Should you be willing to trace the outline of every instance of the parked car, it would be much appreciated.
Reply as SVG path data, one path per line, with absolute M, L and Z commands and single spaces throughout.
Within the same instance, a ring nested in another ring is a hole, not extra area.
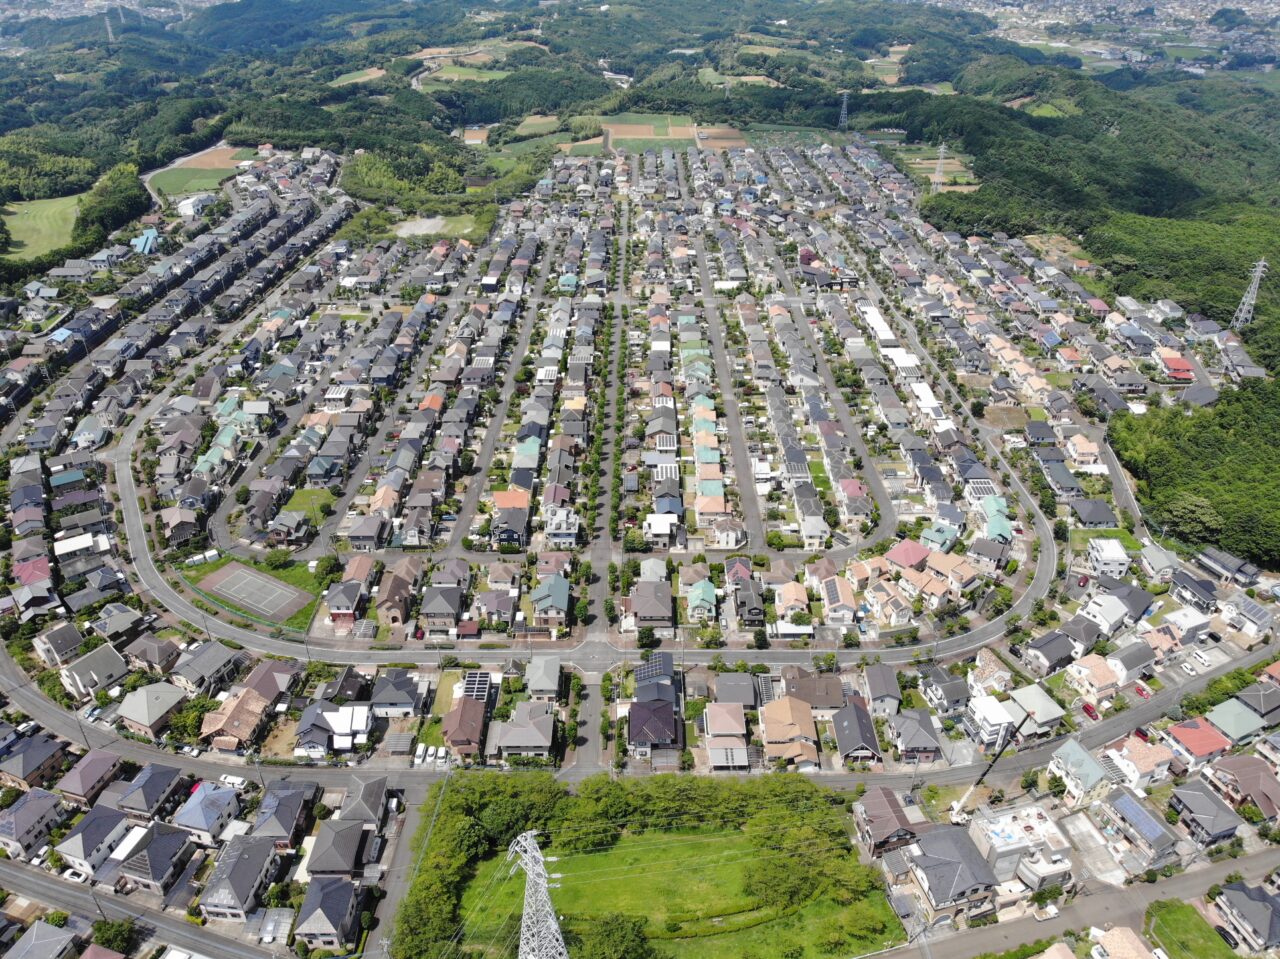
M 1143 683 L 1137 683 L 1134 688 L 1135 693 L 1144 700 L 1147 700 L 1151 698 L 1151 692 Z
M 62 878 L 74 883 L 84 883 L 88 880 L 88 876 L 84 873 L 77 870 L 69 868 L 62 873 Z
M 1077 583 L 1078 587 L 1082 588 L 1088 586 L 1089 578 L 1086 574 L 1079 577 Z
M 1188 662 L 1183 662 L 1180 666 L 1181 670 L 1187 675 L 1194 678 L 1197 674 L 1196 669 Z
M 1134 733 L 1137 737 L 1145 742 L 1150 742 L 1151 738 L 1151 732 L 1144 726 L 1139 726 L 1134 731 Z
M 1239 947 L 1239 941 L 1235 935 L 1228 929 L 1221 925 L 1214 926 L 1216 932 L 1230 948 L 1235 949 Z
M 1082 708 L 1086 716 L 1091 719 L 1097 721 L 1100 717 L 1097 709 L 1091 704 L 1085 703 Z
M 224 774 L 219 777 L 221 783 L 238 789 L 243 788 L 246 784 L 246 780 L 242 777 L 237 776 L 230 774 Z

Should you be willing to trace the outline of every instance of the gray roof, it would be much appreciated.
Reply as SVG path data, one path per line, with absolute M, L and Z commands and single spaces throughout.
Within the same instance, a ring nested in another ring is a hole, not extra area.
M 911 851 L 911 858 L 916 868 L 924 875 L 934 902 L 942 903 L 965 897 L 971 889 L 992 888 L 998 881 L 991 868 L 982 856 L 964 828 L 957 826 L 938 826 L 918 837 Z
M 275 842 L 269 837 L 241 836 L 233 839 L 227 843 L 217 861 L 200 899 L 201 904 L 247 910 L 254 906 L 256 882 L 266 863 L 275 853 Z
M 58 807 L 61 801 L 57 795 L 40 788 L 34 788 L 20 796 L 16 802 L 8 808 L 0 811 L 0 838 L 20 842 L 26 832 L 52 809 Z
M 1215 792 L 1204 780 L 1192 780 L 1174 790 L 1173 795 L 1185 809 L 1185 813 L 1195 819 L 1210 836 L 1235 830 L 1245 822 Z
M 364 822 L 359 820 L 340 820 L 330 819 L 321 822 L 317 830 L 314 844 L 307 862 L 307 871 L 313 874 L 326 872 L 353 873 L 359 868 L 361 847 L 364 833 Z
M 237 656 L 236 652 L 219 642 L 205 642 L 173 671 L 195 685 L 201 685 Z
M 1081 783 L 1082 790 L 1087 791 L 1108 778 L 1105 767 L 1075 739 L 1067 739 L 1052 753 L 1052 758 L 1060 762 L 1065 770 Z
M 26 780 L 54 755 L 62 751 L 63 743 L 46 733 L 40 733 L 18 741 L 0 761 L 0 770 L 19 779 Z
M 1155 654 L 1151 647 L 1144 642 L 1137 641 L 1111 654 L 1109 658 L 1114 658 L 1130 671 L 1148 666 L 1155 662 Z
M 883 698 L 890 698 L 900 702 L 902 698 L 896 671 L 890 665 L 883 663 L 870 663 L 863 668 L 869 698 L 873 701 Z
M 718 673 L 715 678 L 715 701 L 723 703 L 738 703 L 753 709 L 757 703 L 755 677 L 748 673 Z
M 344 820 L 358 820 L 366 822 L 379 822 L 384 814 L 387 795 L 387 777 L 354 777 L 341 807 L 340 817 Z
M 51 959 L 62 954 L 76 938 L 76 933 L 71 929 L 55 927 L 41 920 L 36 920 L 6 953 L 6 959 Z
M 527 667 L 525 677 L 528 688 L 531 692 L 553 693 L 557 692 L 560 684 L 561 660 L 559 656 L 541 654 L 533 657 Z
M 190 835 L 186 830 L 161 822 L 152 822 L 146 827 L 145 831 L 122 864 L 120 871 L 125 875 L 158 882 L 168 874 L 182 857 L 184 850 L 191 841 Z
M 104 778 L 112 774 L 119 764 L 119 757 L 104 749 L 95 748 L 86 753 L 61 779 L 58 785 L 62 792 L 79 796 L 84 796 L 95 789 Z
M 92 807 L 56 847 L 60 853 L 79 859 L 87 859 L 89 853 L 100 845 L 126 818 L 123 812 L 106 805 L 100 805 Z
M 898 739 L 900 748 L 904 750 L 918 750 L 940 747 L 940 741 L 933 723 L 932 714 L 926 709 L 908 709 L 891 718 L 889 721 Z
M 263 795 L 253 829 L 254 836 L 286 839 L 291 838 L 304 807 L 315 797 L 316 785 L 309 783 L 292 783 L 278 780 L 269 784 Z
M 516 705 L 510 720 L 494 722 L 490 725 L 489 752 L 495 752 L 500 748 L 512 749 L 529 748 L 550 748 L 554 735 L 555 717 L 551 703 L 524 701 Z
M 154 763 L 147 763 L 122 792 L 116 807 L 126 812 L 144 813 L 151 814 L 159 807 L 170 794 L 183 774 L 179 769 Z
M 845 756 L 856 751 L 870 751 L 878 755 L 880 751 L 875 726 L 868 711 L 859 698 L 855 697 L 845 706 L 832 713 L 832 724 L 839 754 Z
M 1224 885 L 1222 896 L 1234 910 L 1261 938 L 1265 947 L 1270 948 L 1280 944 L 1280 898 L 1261 886 L 1248 886 L 1242 880 Z
M 125 695 L 118 709 L 118 716 L 149 727 L 153 726 L 172 709 L 186 699 L 186 693 L 167 682 L 157 682 L 132 691 Z
M 299 912 L 295 933 L 333 933 L 342 934 L 347 931 L 341 926 L 351 911 L 351 904 L 356 895 L 356 887 L 350 880 L 339 877 L 326 877 L 320 876 L 311 880 Z
M 174 825 L 197 831 L 207 831 L 216 825 L 227 808 L 238 808 L 238 797 L 234 788 L 203 780 L 173 816 Z

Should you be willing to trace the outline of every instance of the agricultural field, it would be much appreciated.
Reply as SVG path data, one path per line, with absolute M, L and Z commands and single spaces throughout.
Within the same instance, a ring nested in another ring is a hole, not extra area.
M 873 58 L 863 62 L 874 76 L 887 85 L 897 85 L 901 78 L 901 59 L 910 48 L 910 44 L 904 45 L 891 46 L 889 56 L 882 58 Z
M 931 183 L 936 171 L 939 149 L 936 145 L 914 144 L 895 147 L 895 152 L 907 167 L 906 171 L 919 181 L 926 184 Z M 972 157 L 962 154 L 954 153 L 948 149 L 943 166 L 942 192 L 954 191 L 965 192 L 976 190 L 979 183 L 972 170 Z
M 661 833 L 625 837 L 607 851 L 563 856 L 555 868 L 562 875 L 552 898 L 569 932 L 611 912 L 648 919 L 647 933 L 658 947 L 675 959 L 740 959 L 745 955 L 846 956 L 875 951 L 903 940 L 901 927 L 883 894 L 878 891 L 846 908 L 822 894 L 792 910 L 763 907 L 745 892 L 747 864 L 755 854 L 747 836 L 739 830 L 715 832 Z M 518 911 L 524 889 L 519 877 L 510 880 L 505 856 L 483 862 L 463 895 L 460 913 L 468 916 L 483 898 L 485 906 L 467 932 L 467 940 L 480 944 L 493 940 L 503 928 L 502 917 Z M 855 934 L 842 941 L 835 954 L 822 946 L 851 927 L 866 930 L 865 937 Z
M 222 181 L 236 174 L 235 168 L 212 169 L 189 166 L 181 166 L 160 171 L 150 178 L 151 188 L 170 196 L 178 196 L 216 190 Z
M 6 255 L 15 259 L 33 258 L 64 246 L 69 242 L 78 211 L 79 194 L 66 197 L 11 203 L 0 211 L 13 240 Z
M 509 75 L 510 71 L 498 69 L 488 69 L 480 67 L 455 64 L 449 64 L 432 73 L 429 77 L 424 79 L 424 86 L 434 82 L 454 82 L 466 80 L 485 82 L 502 78 Z
M 703 67 L 699 69 L 698 76 L 699 81 L 705 84 L 716 86 L 727 84 L 731 87 L 738 85 L 758 85 L 776 87 L 782 86 L 778 82 L 769 77 L 762 75 L 725 75 L 711 67 Z

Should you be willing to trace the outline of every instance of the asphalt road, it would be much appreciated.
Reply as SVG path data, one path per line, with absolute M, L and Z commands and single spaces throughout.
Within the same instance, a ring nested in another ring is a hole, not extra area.
M 219 932 L 217 925 L 198 927 L 186 921 L 183 915 L 167 913 L 139 905 L 136 901 L 108 892 L 91 892 L 88 887 L 55 878 L 39 869 L 7 860 L 0 860 L 0 882 L 6 890 L 25 897 L 41 905 L 54 907 L 95 920 L 103 915 L 110 919 L 133 918 L 137 926 L 153 931 L 157 940 L 215 959 L 266 959 L 274 954 L 268 950 Z

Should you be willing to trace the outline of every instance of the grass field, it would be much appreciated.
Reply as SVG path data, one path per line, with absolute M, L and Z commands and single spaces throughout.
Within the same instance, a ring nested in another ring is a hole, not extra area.
M 682 149 L 695 144 L 695 138 L 657 137 L 641 137 L 637 138 L 614 138 L 611 142 L 615 148 L 620 148 L 635 152 L 641 152 L 649 149 L 660 150 L 665 148 Z
M 259 572 L 310 594 L 317 598 L 286 619 L 281 625 L 288 629 L 306 632 L 315 613 L 322 588 L 305 563 L 296 563 L 283 570 L 271 569 L 262 564 L 246 560 L 241 560 L 231 555 L 224 555 L 210 562 L 189 567 L 181 567 L 181 575 L 192 587 L 197 588 L 203 579 L 233 562 L 238 562 Z M 214 601 L 228 609 L 249 619 L 265 622 L 258 614 L 243 609 L 217 596 Z
M 1216 933 L 1199 912 L 1189 903 L 1173 900 L 1162 900 L 1152 904 L 1148 909 L 1146 924 L 1149 937 L 1164 949 L 1170 959 L 1231 959 L 1236 955 Z
M 247 147 L 238 149 L 233 156 L 232 159 L 238 162 L 248 160 L 256 159 L 258 155 L 258 150 Z
M 471 80 L 485 82 L 509 76 L 510 71 L 498 69 L 489 69 L 452 64 L 440 68 L 430 76 L 430 80 L 450 81 Z
M 13 239 L 7 255 L 12 258 L 19 259 L 36 257 L 65 245 L 69 242 L 77 214 L 80 195 L 15 203 L 4 208 L 3 217 Z
M 346 73 L 330 81 L 330 86 L 342 86 L 355 83 L 361 83 L 380 78 L 386 75 L 386 70 L 382 68 L 372 67 Z
M 529 136 L 546 134 L 555 131 L 559 123 L 559 117 L 552 115 L 543 115 L 533 114 L 524 118 L 516 128 L 516 134 L 522 136 Z
M 300 511 L 312 517 L 313 522 L 319 525 L 336 498 L 327 488 L 300 488 L 294 492 L 284 507 L 285 510 Z
M 603 152 L 603 144 L 598 142 L 594 143 L 586 142 L 573 144 L 568 151 L 570 156 L 600 156 Z
M 568 930 L 609 912 L 647 918 L 648 932 L 660 949 L 676 959 L 740 959 L 744 956 L 824 956 L 818 945 L 828 932 L 843 922 L 845 909 L 822 895 L 786 914 L 765 912 L 743 891 L 745 864 L 752 851 L 746 835 L 733 831 L 679 834 L 667 832 L 623 838 L 612 850 L 576 856 L 566 855 L 556 865 L 561 887 L 552 891 L 552 899 Z M 524 883 L 506 877 L 510 868 L 503 856 L 482 863 L 463 896 L 460 913 L 467 916 L 483 900 L 466 938 L 474 943 L 490 942 L 498 932 L 504 916 L 518 913 Z M 903 940 L 902 930 L 883 895 L 877 892 L 868 900 L 888 931 L 877 936 L 851 940 L 840 948 L 838 955 L 860 955 Z
M 1126 550 L 1135 552 L 1141 550 L 1141 545 L 1132 534 L 1122 529 L 1072 529 L 1070 535 L 1070 540 L 1073 551 L 1080 552 L 1087 550 L 1089 541 L 1095 538 L 1119 540 Z
M 207 169 L 179 167 L 158 172 L 150 181 L 152 188 L 169 196 L 175 196 L 216 190 L 222 181 L 235 174 L 235 169 Z

